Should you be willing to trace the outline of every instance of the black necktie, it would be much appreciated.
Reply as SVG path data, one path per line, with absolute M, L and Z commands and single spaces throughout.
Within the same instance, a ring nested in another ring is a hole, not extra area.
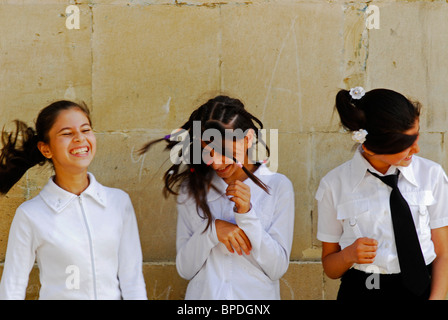
M 422 295 L 430 283 L 429 273 L 421 250 L 420 244 L 410 209 L 408 204 L 402 195 L 398 187 L 398 174 L 384 176 L 380 176 L 374 173 L 369 170 L 370 173 L 378 178 L 392 188 L 390 196 L 390 207 L 393 226 L 398 258 L 404 285 L 412 292 L 417 295 Z

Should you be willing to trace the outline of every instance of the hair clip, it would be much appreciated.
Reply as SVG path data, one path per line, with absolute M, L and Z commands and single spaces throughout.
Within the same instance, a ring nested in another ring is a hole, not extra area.
M 361 144 L 365 142 L 366 141 L 366 137 L 368 133 L 365 129 L 360 129 L 360 130 L 352 132 L 352 140 L 356 142 Z
M 366 92 L 363 87 L 358 86 L 350 89 L 349 93 L 352 98 L 353 99 L 358 100 L 362 98 L 365 94 Z

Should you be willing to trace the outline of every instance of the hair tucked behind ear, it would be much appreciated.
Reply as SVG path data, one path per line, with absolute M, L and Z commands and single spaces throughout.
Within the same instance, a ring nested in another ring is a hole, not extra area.
M 419 102 L 413 102 L 409 100 L 401 94 L 392 90 L 384 89 L 375 89 L 368 92 L 360 99 L 352 99 L 348 90 L 340 90 L 336 96 L 336 108 L 338 112 L 343 126 L 350 131 L 356 131 L 364 128 L 368 133 L 364 145 L 371 151 L 378 154 L 392 154 L 401 152 L 412 145 L 418 136 L 404 134 L 404 132 L 412 128 L 419 117 L 421 106 Z
M 243 104 L 240 100 L 231 98 L 226 96 L 218 96 L 211 99 L 192 112 L 188 121 L 181 126 L 179 131 L 170 136 L 148 142 L 139 151 L 140 155 L 146 152 L 155 144 L 162 141 L 166 141 L 166 150 L 171 150 L 178 144 L 177 137 L 186 132 L 189 134 L 190 140 L 187 146 L 179 151 L 179 157 L 183 157 L 189 160 L 186 164 L 173 164 L 164 174 L 165 185 L 163 190 L 166 197 L 170 194 L 178 195 L 180 185 L 185 186 L 188 191 L 189 195 L 195 199 L 198 212 L 200 208 L 205 216 L 201 217 L 208 220 L 206 230 L 210 225 L 212 221 L 212 216 L 207 201 L 207 194 L 210 187 L 214 187 L 211 182 L 213 177 L 213 169 L 203 162 L 202 155 L 200 163 L 194 163 L 194 153 L 193 146 L 198 143 L 200 147 L 202 133 L 207 129 L 216 129 L 222 133 L 223 128 L 240 129 L 245 132 L 249 129 L 253 129 L 255 134 L 254 139 L 266 148 L 267 154 L 269 157 L 269 149 L 263 140 L 259 135 L 259 129 L 263 128 L 262 122 L 246 110 Z M 269 192 L 267 186 L 251 172 L 246 167 L 242 166 L 243 170 L 252 181 L 266 192 Z M 195 132 L 193 128 L 195 122 L 199 122 L 201 126 L 200 137 L 194 136 Z
M 3 129 L 1 135 L 1 140 L 2 146 L 0 157 L 0 193 L 5 194 L 18 182 L 28 169 L 37 165 L 44 165 L 47 161 L 38 148 L 38 142 L 41 141 L 48 143 L 48 133 L 56 120 L 57 117 L 62 110 L 67 110 L 71 108 L 77 108 L 84 112 L 90 121 L 89 111 L 84 103 L 78 104 L 70 101 L 62 100 L 51 104 L 45 108 L 41 110 L 36 121 L 36 130 L 29 126 L 25 123 L 19 120 L 14 121 L 16 127 L 14 132 L 7 132 Z

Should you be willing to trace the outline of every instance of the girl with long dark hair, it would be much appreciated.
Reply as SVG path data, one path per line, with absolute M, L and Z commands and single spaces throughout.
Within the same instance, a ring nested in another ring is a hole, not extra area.
M 38 196 L 20 205 L 16 212 L 10 230 L 3 273 L 0 285 L 0 299 L 24 299 L 30 272 L 36 260 L 39 268 L 40 284 L 39 299 L 146 299 L 146 291 L 142 271 L 142 256 L 136 219 L 129 196 L 121 190 L 102 186 L 87 169 L 96 154 L 96 140 L 92 127 L 89 111 L 85 105 L 63 100 L 50 104 L 39 113 L 35 129 L 20 121 L 16 121 L 16 131 L 12 133 L 2 132 L 3 146 L 0 157 L 0 192 L 7 193 L 29 168 L 49 162 L 53 165 L 55 175 L 51 177 Z
M 288 269 L 293 233 L 294 209 L 294 194 L 291 182 L 282 174 L 271 172 L 264 161 L 251 161 L 248 150 L 257 143 L 270 152 L 259 133 L 263 124 L 245 109 L 241 101 L 225 96 L 218 96 L 208 101 L 193 112 L 188 121 L 172 134 L 148 143 L 140 151 L 145 153 L 154 143 L 165 141 L 174 163 L 165 173 L 165 194 L 178 194 L 177 248 L 176 267 L 181 276 L 189 281 L 185 299 L 280 299 L 279 280 Z M 183 161 L 175 161 L 177 155 Z

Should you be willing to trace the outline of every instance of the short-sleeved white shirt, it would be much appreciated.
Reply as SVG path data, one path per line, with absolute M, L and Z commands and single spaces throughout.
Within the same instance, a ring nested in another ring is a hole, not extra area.
M 399 273 L 400 269 L 398 260 L 390 211 L 389 200 L 391 189 L 379 179 L 370 174 L 367 170 L 383 175 L 370 165 L 358 149 L 352 159 L 329 172 L 321 181 L 315 197 L 318 202 L 318 228 L 317 237 L 320 241 L 332 243 L 339 243 L 342 249 L 352 244 L 357 238 L 364 237 L 372 238 L 378 241 L 377 254 L 373 264 L 376 268 L 372 268 L 370 264 L 354 264 L 355 269 L 374 271 L 381 273 Z M 432 161 L 414 155 L 411 163 L 408 167 L 391 166 L 386 175 L 400 171 L 398 186 L 403 196 L 410 206 L 423 254 L 427 265 L 435 259 L 436 255 L 431 237 L 431 229 L 443 227 L 448 225 L 448 178 L 440 165 Z

